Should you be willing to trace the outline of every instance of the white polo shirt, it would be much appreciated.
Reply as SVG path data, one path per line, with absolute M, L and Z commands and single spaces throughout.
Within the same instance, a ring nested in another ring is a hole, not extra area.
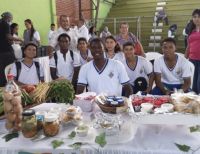
M 84 25 L 83 25 L 79 28 L 78 29 L 78 38 L 82 37 L 86 38 L 87 42 L 89 39 L 89 33 L 88 28 Z
M 109 59 L 106 59 L 106 62 L 102 70 L 98 70 L 98 69 L 95 65 L 93 60 L 82 66 L 79 73 L 78 84 L 79 85 L 88 85 L 89 92 L 90 91 L 92 91 L 98 93 L 96 94 L 105 93 L 111 95 L 121 96 L 122 92 L 122 85 L 126 84 L 129 82 L 129 78 L 124 67 L 122 63 L 118 61 Z
M 67 31 L 61 27 L 59 27 L 52 35 L 52 37 L 49 43 L 49 45 L 53 47 L 57 50 L 59 50 L 58 41 L 59 34 L 60 35 L 64 33 L 69 35 L 71 39 L 70 44 L 69 50 L 70 49 L 74 51 L 78 50 L 77 49 L 77 46 L 78 32 L 77 30 L 70 29 Z
M 78 52 L 80 57 L 80 61 L 81 65 L 83 65 L 87 63 L 87 59 L 84 59 L 80 53 L 79 49 Z M 93 58 L 92 54 L 91 56 L 91 52 L 88 48 L 87 52 L 87 56 L 91 58 Z
M 124 59 L 122 62 L 124 65 L 128 75 L 130 79 L 130 84 L 134 86 L 134 81 L 139 77 L 143 77 L 148 81 L 146 82 L 150 81 L 148 79 L 148 75 L 152 73 L 153 71 L 153 69 L 152 64 L 143 57 L 139 56 L 136 56 L 136 64 L 135 68 L 132 69 L 128 64 L 127 60 Z
M 165 56 L 162 56 L 154 61 L 154 72 L 156 73 L 160 73 L 161 75 L 161 82 L 168 84 L 183 84 L 184 81 L 183 80 L 184 78 L 188 78 L 191 77 L 191 73 L 190 66 L 188 64 L 188 60 L 182 56 L 181 56 L 177 54 L 177 60 L 176 64 L 173 69 L 168 68 L 168 67 L 165 62 L 164 57 Z
M 56 50 L 57 56 L 57 73 L 56 73 L 58 77 L 64 76 L 67 80 L 71 81 L 73 76 L 74 71 L 74 67 L 77 67 L 81 65 L 80 63 L 80 59 L 79 55 L 75 52 L 73 52 L 74 61 L 73 59 L 72 61 L 72 58 L 70 54 L 70 53 L 69 49 L 65 56 L 66 62 L 64 59 L 63 55 L 60 51 L 59 49 L 57 52 Z M 50 66 L 51 67 L 56 68 L 56 64 L 55 62 L 54 55 L 50 60 L 49 64 Z
M 125 57 L 124 56 L 123 52 L 119 52 L 115 54 L 113 58 L 109 58 L 115 60 L 123 61 Z M 106 52 L 104 52 L 104 57 L 107 58 L 108 58 L 108 56 Z
M 18 78 L 18 81 L 25 84 L 36 85 L 39 83 L 39 80 L 36 67 L 34 61 L 33 63 L 30 67 L 23 63 L 23 62 L 19 62 L 21 63 L 21 71 Z M 11 75 L 12 73 L 15 78 L 17 75 L 16 65 L 14 62 L 11 69 Z M 40 70 L 40 77 L 44 77 L 43 67 L 39 64 L 40 68 L 39 66 Z

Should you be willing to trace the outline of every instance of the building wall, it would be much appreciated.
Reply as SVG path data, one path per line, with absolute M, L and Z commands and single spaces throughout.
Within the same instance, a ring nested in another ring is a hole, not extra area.
M 71 24 L 72 23 L 76 23 L 79 18 L 79 0 L 56 0 L 56 14 L 58 18 L 61 15 L 66 15 L 70 17 Z M 81 0 L 81 6 L 82 10 L 85 9 L 91 9 L 91 0 Z M 89 11 L 84 11 L 83 10 L 82 15 L 85 20 L 90 20 L 91 18 L 92 10 L 87 10 Z
M 55 3 L 55 0 L 0 0 L 0 14 L 1 14 L 6 11 L 10 11 L 13 15 L 14 16 L 13 21 L 19 24 L 19 36 L 23 37 L 23 31 L 25 30 L 24 21 L 24 20 L 28 18 L 32 20 L 35 28 L 40 34 L 42 44 L 47 44 L 47 36 L 49 29 L 51 23 L 54 22 L 54 18 L 55 14 L 54 11 L 55 11 L 54 7 Z

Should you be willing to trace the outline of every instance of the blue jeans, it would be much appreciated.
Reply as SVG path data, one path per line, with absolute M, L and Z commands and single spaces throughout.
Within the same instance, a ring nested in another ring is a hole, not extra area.
M 196 94 L 200 94 L 200 60 L 191 60 L 190 58 L 190 60 L 194 65 L 195 68 L 194 73 L 193 82 L 192 89 Z
M 175 90 L 173 89 L 181 89 L 182 84 L 169 84 L 163 83 L 164 87 L 166 87 L 168 90 L 173 91 Z M 156 86 L 157 87 L 153 88 L 152 93 L 152 95 L 166 95 L 160 90 L 161 89 Z M 188 93 L 190 91 L 188 88 Z

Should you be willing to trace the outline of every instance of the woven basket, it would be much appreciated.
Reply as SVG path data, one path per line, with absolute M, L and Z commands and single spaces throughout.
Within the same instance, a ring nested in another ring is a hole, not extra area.
M 98 96 L 97 96 L 95 100 L 96 103 L 100 108 L 103 112 L 108 113 L 114 114 L 127 111 L 128 107 L 127 102 L 126 100 L 127 100 L 125 97 L 125 101 L 123 105 L 119 106 L 111 106 L 105 103 L 100 102 Z

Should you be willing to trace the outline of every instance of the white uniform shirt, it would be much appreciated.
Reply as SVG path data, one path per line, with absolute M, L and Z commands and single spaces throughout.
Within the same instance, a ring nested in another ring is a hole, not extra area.
M 92 91 L 98 93 L 96 94 L 105 93 L 111 95 L 121 96 L 122 92 L 122 85 L 123 85 L 129 82 L 129 79 L 125 69 L 122 63 L 118 61 L 109 59 L 108 58 L 102 70 L 98 70 L 96 66 L 95 65 L 93 60 L 89 62 L 81 67 L 78 80 L 78 84 L 81 85 L 88 85 L 88 86 L 89 91 Z
M 186 78 L 191 77 L 191 73 L 190 68 L 188 64 L 188 60 L 183 57 L 179 55 L 177 55 L 177 61 L 175 67 L 171 69 L 166 65 L 164 58 L 164 56 L 163 56 L 159 58 L 154 61 L 154 72 L 156 73 L 160 73 L 161 75 L 161 82 L 168 84 L 183 84 L 183 78 Z
M 50 30 L 48 34 L 48 43 L 50 43 L 53 35 L 54 31 Z
M 148 75 L 152 73 L 153 71 L 153 69 L 152 64 L 143 57 L 139 56 L 135 56 L 137 57 L 136 64 L 135 68 L 133 69 L 128 66 L 128 62 L 125 60 L 124 59 L 122 63 L 124 64 L 124 65 L 128 75 L 130 79 L 130 84 L 134 86 L 134 81 L 139 77 L 144 77 L 147 81 L 148 83 Z
M 123 52 L 119 52 L 115 54 L 113 58 L 109 58 L 115 60 L 123 61 L 124 57 L 125 59 Z M 108 56 L 106 52 L 104 52 L 104 57 L 107 58 L 108 58 Z
M 57 42 L 59 35 L 60 35 L 64 33 L 68 34 L 70 37 L 71 38 L 69 50 L 70 49 L 74 51 L 78 50 L 77 49 L 77 41 L 78 35 L 77 30 L 71 29 L 70 29 L 67 31 L 61 27 L 56 30 L 58 31 L 56 31 L 52 34 L 52 38 L 50 42 L 49 41 L 49 45 L 53 47 L 57 50 L 59 49 L 58 44 L 58 40 Z
M 81 65 L 83 65 L 87 63 L 87 59 L 84 59 L 80 53 L 80 51 L 78 51 L 78 52 L 80 56 L 80 61 Z M 91 52 L 88 48 L 87 53 L 88 57 L 93 58 L 92 54 L 91 56 Z
M 39 80 L 36 67 L 34 61 L 33 64 L 29 67 L 25 64 L 22 62 L 21 63 L 21 71 L 18 78 L 18 81 L 25 84 L 36 85 L 39 83 Z M 12 73 L 15 78 L 17 75 L 16 65 L 14 62 L 11 69 L 11 75 Z M 41 65 L 39 65 L 40 67 L 39 66 L 40 70 L 40 77 L 44 77 L 44 74 L 43 69 Z
M 66 54 L 66 58 L 65 56 L 66 62 L 64 59 L 63 55 L 60 51 L 59 49 L 57 52 L 56 50 L 57 56 L 57 76 L 59 77 L 63 76 L 64 77 L 68 80 L 71 81 L 73 76 L 74 71 L 74 67 L 76 67 L 80 66 L 80 59 L 79 55 L 75 52 L 73 52 L 74 61 L 73 59 L 72 61 L 72 58 L 70 54 L 70 53 L 69 49 L 67 53 Z M 56 68 L 56 64 L 55 62 L 54 55 L 50 60 L 49 64 L 50 66 L 51 67 Z
M 89 39 L 89 33 L 88 28 L 84 25 L 83 25 L 79 28 L 78 29 L 78 38 L 82 37 L 86 38 L 87 42 Z

